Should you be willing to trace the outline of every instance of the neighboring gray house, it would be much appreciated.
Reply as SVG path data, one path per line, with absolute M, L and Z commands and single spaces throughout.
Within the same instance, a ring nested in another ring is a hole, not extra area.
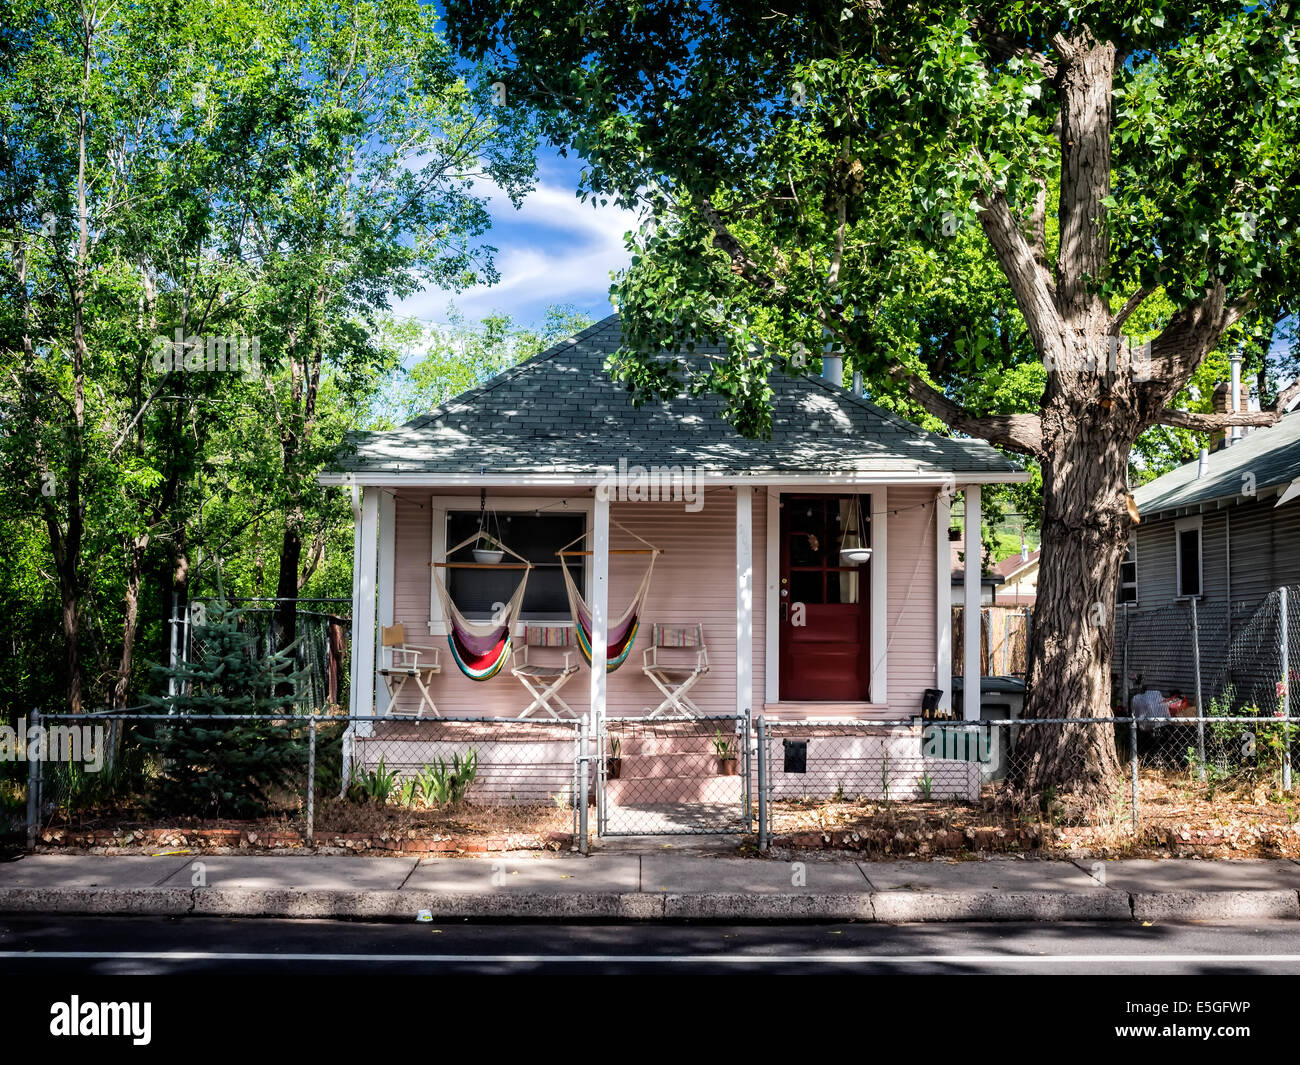
M 1239 683 L 1224 671 L 1252 657 L 1240 645 L 1252 618 L 1263 608 L 1276 610 L 1269 597 L 1282 585 L 1300 586 L 1300 413 L 1292 413 L 1273 426 L 1249 432 L 1240 439 L 1143 485 L 1133 493 L 1141 519 L 1131 535 L 1129 553 L 1122 570 L 1118 600 L 1127 603 L 1131 685 L 1193 696 L 1194 680 L 1190 635 L 1194 602 L 1199 631 L 1204 699 L 1208 702 L 1215 679 Z M 1119 667 L 1125 624 L 1121 616 L 1117 661 Z M 1291 619 L 1298 618 L 1299 603 L 1291 605 Z

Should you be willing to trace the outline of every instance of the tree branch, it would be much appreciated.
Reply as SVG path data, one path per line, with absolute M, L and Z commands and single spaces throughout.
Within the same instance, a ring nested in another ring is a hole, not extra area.
M 1054 80 L 1057 75 L 1057 66 L 1040 53 L 1015 41 L 1011 36 L 1001 31 L 984 16 L 978 15 L 972 19 L 970 24 L 976 35 L 984 44 L 995 60 L 1002 61 L 1017 57 L 1029 62 L 1038 67 L 1047 79 Z
M 910 398 L 954 430 L 987 441 L 1003 448 L 1035 457 L 1042 455 L 1042 439 L 1041 420 L 1038 414 L 1023 414 L 975 416 L 910 371 L 897 365 L 890 372 L 891 378 L 903 384 Z
M 1118 336 L 1125 321 L 1155 290 L 1151 288 L 1142 287 L 1133 293 L 1115 316 L 1111 326 L 1110 334 Z
M 1290 404 L 1300 393 L 1300 377 L 1280 392 L 1275 401 L 1268 409 L 1255 412 L 1202 413 L 1165 409 L 1160 412 L 1155 423 L 1197 431 L 1210 432 L 1237 426 L 1266 427 L 1277 423 L 1285 414 Z
M 738 239 L 734 236 L 709 197 L 701 196 L 698 202 L 703 215 L 714 232 L 714 245 L 724 251 L 731 259 L 733 272 L 741 275 L 760 288 L 766 290 L 775 287 L 775 281 L 750 255 Z
M 1065 364 L 1065 352 L 1062 319 L 1056 307 L 1055 296 L 1050 278 L 1035 259 L 1033 247 L 1013 216 L 1004 194 L 999 191 L 979 196 L 981 225 L 993 248 L 1035 342 L 1036 350 L 1047 360 L 1054 360 L 1057 366 Z

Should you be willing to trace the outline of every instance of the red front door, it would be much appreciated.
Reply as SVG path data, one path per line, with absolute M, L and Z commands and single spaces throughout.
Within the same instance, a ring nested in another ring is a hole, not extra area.
M 869 496 L 782 495 L 780 526 L 780 658 L 779 690 L 782 701 L 868 701 L 870 677 L 869 562 L 861 565 L 846 564 L 840 554 L 842 546 L 869 546 Z

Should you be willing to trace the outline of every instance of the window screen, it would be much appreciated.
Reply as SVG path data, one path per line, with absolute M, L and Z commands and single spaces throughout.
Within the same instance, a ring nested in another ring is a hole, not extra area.
M 523 604 L 523 616 L 530 620 L 568 620 L 570 616 L 557 550 L 583 534 L 586 524 L 585 515 L 570 513 L 497 513 L 494 520 L 489 519 L 489 531 L 495 536 L 499 525 L 501 541 L 512 550 L 533 563 Z M 446 573 L 450 595 L 460 611 L 468 618 L 483 619 L 491 617 L 494 603 L 505 603 L 510 599 L 522 574 L 521 570 L 448 569 Z M 478 529 L 479 513 L 475 510 L 449 512 L 447 519 L 447 545 L 453 545 L 472 535 Z M 584 589 L 586 556 L 568 558 L 569 569 L 579 589 Z M 451 561 L 473 562 L 471 545 L 452 555 Z M 503 561 L 513 561 L 507 554 Z

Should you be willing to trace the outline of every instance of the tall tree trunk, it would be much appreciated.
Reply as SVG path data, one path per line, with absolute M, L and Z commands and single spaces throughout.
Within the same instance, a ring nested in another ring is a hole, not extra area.
M 296 639 L 296 616 L 298 589 L 298 575 L 303 549 L 302 525 L 303 517 L 301 508 L 294 506 L 287 511 L 280 555 L 274 616 L 277 630 L 277 648 L 283 650 Z
M 1114 405 L 1109 409 L 1060 396 L 1045 424 L 1045 445 L 1050 449 L 1042 467 L 1044 503 L 1040 571 L 1031 636 L 1031 660 L 1052 663 L 1052 669 L 1037 671 L 1028 690 L 1025 718 L 1102 718 L 1111 716 L 1111 657 L 1113 649 L 1116 589 L 1130 524 L 1126 504 L 1126 475 L 1133 419 Z M 1047 724 L 1020 729 L 1011 774 L 1017 784 L 1035 795 L 1051 789 L 1096 798 L 1109 798 L 1120 773 L 1112 725 L 1084 724 Z
M 114 709 L 125 709 L 130 685 L 139 615 L 139 599 L 145 553 L 150 541 L 149 533 L 143 533 L 127 539 L 124 544 L 126 553 L 125 567 L 126 585 L 124 595 L 124 610 L 122 650 L 113 691 L 111 704 Z M 105 768 L 110 773 L 115 765 L 123 732 L 123 723 L 116 719 L 111 722 L 106 750 Z

